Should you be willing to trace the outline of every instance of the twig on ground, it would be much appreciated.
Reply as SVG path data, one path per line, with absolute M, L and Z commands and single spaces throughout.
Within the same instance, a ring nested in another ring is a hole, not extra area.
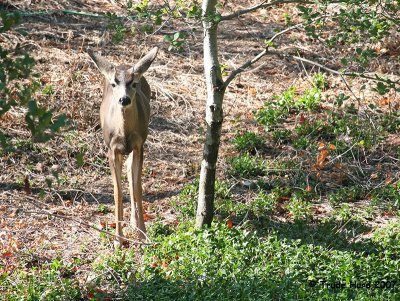
M 72 221 L 86 227 L 116 238 L 120 238 L 124 240 L 128 241 L 134 244 L 141 245 L 154 245 L 154 243 L 150 241 L 150 240 L 146 235 L 146 239 L 150 242 L 143 242 L 138 240 L 134 240 L 114 234 L 104 230 L 98 228 L 88 223 L 81 221 L 69 216 L 53 213 L 48 210 L 42 209 L 39 211 L 35 211 L 27 210 L 23 209 L 25 208 L 17 207 L 17 210 L 24 213 L 29 214 L 45 215 L 49 216 L 66 220 Z M 15 205 L 11 207 L 15 208 Z

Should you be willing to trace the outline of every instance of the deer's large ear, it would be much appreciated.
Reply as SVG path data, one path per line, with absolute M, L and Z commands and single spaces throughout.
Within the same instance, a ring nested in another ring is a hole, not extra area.
M 147 54 L 136 63 L 132 69 L 131 67 L 131 69 L 135 75 L 135 77 L 140 78 L 148 69 L 156 57 L 156 55 L 157 57 L 158 47 L 154 47 L 154 48 L 150 50 Z
M 102 74 L 106 77 L 108 81 L 112 81 L 114 79 L 115 73 L 115 66 L 103 57 L 99 55 L 95 54 L 94 54 L 92 50 L 88 49 L 87 52 Z

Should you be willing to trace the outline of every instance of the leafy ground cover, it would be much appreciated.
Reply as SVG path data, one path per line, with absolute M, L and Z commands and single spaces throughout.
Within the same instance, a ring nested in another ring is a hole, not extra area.
M 383 126 L 391 112 L 372 115 L 374 127 L 354 108 L 328 108 L 325 113 L 321 108 L 328 105 L 323 98 L 314 103 L 311 111 L 298 110 L 296 100 L 307 96 L 293 94 L 294 88 L 290 88 L 290 100 L 287 91 L 273 99 L 279 101 L 284 99 L 288 105 L 285 111 L 285 120 L 296 114 L 303 114 L 298 123 L 281 121 L 267 122 L 261 117 L 276 112 L 273 101 L 253 113 L 256 123 L 266 127 L 261 134 L 247 131 L 232 138 L 232 146 L 239 153 L 226 161 L 230 166 L 225 180 L 216 181 L 216 221 L 211 229 L 193 229 L 198 179 L 186 186 L 169 202 L 180 223 L 166 224 L 160 216 L 155 218 L 149 229 L 150 245 L 134 250 L 118 250 L 90 261 L 93 277 L 82 287 L 75 277 L 84 263 L 81 258 L 66 264 L 61 257 L 45 263 L 34 262 L 33 254 L 25 254 L 15 271 L 5 252 L 2 256 L 7 263 L 1 278 L 6 300 L 78 300 L 82 299 L 109 300 L 117 297 L 126 300 L 368 300 L 397 300 L 400 296 L 399 286 L 400 252 L 400 225 L 399 221 L 400 181 L 386 176 L 399 171 L 391 165 L 378 171 L 369 169 L 365 157 L 375 156 L 381 140 L 399 125 L 398 119 L 392 119 L 392 128 Z M 273 141 L 276 147 L 290 147 L 291 151 L 278 159 L 269 156 L 265 141 Z M 392 217 L 385 227 L 378 226 L 373 222 L 381 216 Z M 287 127 L 285 139 L 274 139 L 276 132 Z M 321 114 L 335 114 L 336 118 L 326 119 L 316 118 Z M 347 173 L 336 175 L 344 169 L 338 166 L 339 157 L 341 166 L 347 165 Z M 394 149 L 386 155 L 395 157 L 398 150 Z M 97 209 L 106 214 L 107 207 L 103 205 Z M 299 169 L 299 162 L 312 162 Z M 293 153 L 299 150 L 302 154 L 293 159 Z M 246 195 L 246 199 L 238 198 L 239 194 Z M 143 256 L 137 261 L 138 251 Z M 314 88 L 312 93 L 321 93 Z
M 151 243 L 147 245 L 132 244 L 128 249 L 114 250 L 112 242 L 113 223 L 112 188 L 98 123 L 100 78 L 81 49 L 86 42 L 93 47 L 102 44 L 113 61 L 132 59 L 131 49 L 163 42 L 164 36 L 147 36 L 142 23 L 133 34 L 115 16 L 94 26 L 83 17 L 50 16 L 40 15 L 25 18 L 21 26 L 29 35 L 11 34 L 2 43 L 18 40 L 33 52 L 39 74 L 38 101 L 66 114 L 72 123 L 72 127 L 46 144 L 32 144 L 19 120 L 24 113 L 14 109 L 1 121 L 6 133 L 13 137 L 17 150 L 1 157 L 0 198 L 0 300 L 326 300 L 399 300 L 400 226 L 399 220 L 400 184 L 399 98 L 394 93 L 384 96 L 368 91 L 358 99 L 335 77 L 286 62 L 273 62 L 268 72 L 256 71 L 245 74 L 230 89 L 226 99 L 226 113 L 216 193 L 215 222 L 211 229 L 195 230 L 193 226 L 198 186 L 197 176 L 202 143 L 204 85 L 201 79 L 201 60 L 193 53 L 201 48 L 201 34 L 194 36 L 192 44 L 185 44 L 181 35 L 172 35 L 161 48 L 158 65 L 148 73 L 155 95 L 152 105 L 153 114 L 146 154 L 144 178 L 146 219 Z M 223 55 L 229 68 L 231 49 L 242 49 L 245 54 L 252 44 L 231 44 L 224 39 Z M 94 1 L 92 10 L 122 13 L 120 7 Z M 379 67 L 393 68 L 399 62 L 388 56 L 379 60 Z M 38 1 L 36 9 L 46 8 L 46 3 Z M 355 80 L 351 83 L 361 91 L 361 83 Z M 73 2 L 58 1 L 67 8 Z M 311 41 L 297 36 L 306 46 Z M 89 34 L 81 31 L 84 23 Z M 275 23 L 283 22 L 278 15 Z

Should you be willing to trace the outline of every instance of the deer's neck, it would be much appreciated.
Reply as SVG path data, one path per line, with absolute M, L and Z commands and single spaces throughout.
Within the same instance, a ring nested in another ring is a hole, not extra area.
M 133 149 L 138 139 L 137 134 L 138 111 L 136 101 L 132 99 L 132 104 L 126 107 L 123 107 L 118 104 L 111 104 L 106 111 L 102 124 L 104 137 L 107 145 L 110 149 L 118 151 L 124 154 L 130 153 Z

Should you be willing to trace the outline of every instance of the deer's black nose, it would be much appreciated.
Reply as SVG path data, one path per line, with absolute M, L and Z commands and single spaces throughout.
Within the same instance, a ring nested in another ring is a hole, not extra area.
M 131 102 L 131 98 L 128 96 L 124 96 L 126 97 L 123 97 L 119 99 L 119 103 L 123 106 L 126 106 L 130 104 Z

